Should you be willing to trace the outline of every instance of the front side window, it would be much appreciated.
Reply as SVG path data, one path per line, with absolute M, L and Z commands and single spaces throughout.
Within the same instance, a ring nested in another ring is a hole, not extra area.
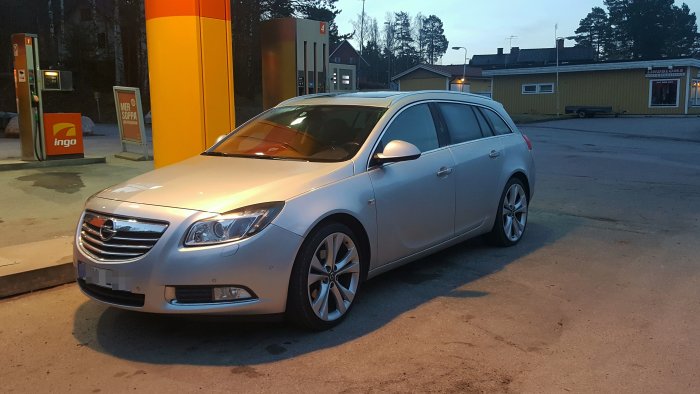
M 205 153 L 204 155 L 244 157 L 266 159 L 282 159 L 327 162 L 345 161 L 353 157 L 365 141 L 367 137 L 385 111 L 385 108 L 355 106 L 320 105 L 316 106 L 281 107 L 273 109 L 262 114 L 237 130 Z
M 482 137 L 480 126 L 472 108 L 468 105 L 452 103 L 440 103 L 439 107 L 449 131 L 451 143 L 455 144 L 478 139 Z
M 419 104 L 408 108 L 399 114 L 393 121 L 383 136 L 380 142 L 379 151 L 381 152 L 388 143 L 393 140 L 402 140 L 410 143 L 414 145 L 422 152 L 424 152 L 438 148 L 439 144 L 434 121 L 430 110 L 427 104 Z
M 650 80 L 650 107 L 678 107 L 679 81 L 677 78 L 672 80 Z

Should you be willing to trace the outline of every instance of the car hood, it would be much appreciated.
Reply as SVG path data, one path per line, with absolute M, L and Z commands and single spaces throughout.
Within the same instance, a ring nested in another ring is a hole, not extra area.
M 283 160 L 275 160 L 229 157 L 197 156 L 179 163 L 149 172 L 125 182 L 106 189 L 95 196 L 120 201 L 222 213 L 253 204 L 275 201 L 284 201 L 309 191 L 351 176 L 353 172 L 352 162 L 330 163 L 323 163 Z

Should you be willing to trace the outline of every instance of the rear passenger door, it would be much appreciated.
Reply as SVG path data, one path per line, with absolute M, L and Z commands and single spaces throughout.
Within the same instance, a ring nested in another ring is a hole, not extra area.
M 450 137 L 450 143 L 449 147 L 455 162 L 455 169 L 454 174 L 456 183 L 455 216 L 455 234 L 459 235 L 488 226 L 493 222 L 501 192 L 500 187 L 503 148 L 499 137 L 494 134 L 490 123 L 477 107 L 463 103 L 453 102 L 442 102 L 437 104 Z

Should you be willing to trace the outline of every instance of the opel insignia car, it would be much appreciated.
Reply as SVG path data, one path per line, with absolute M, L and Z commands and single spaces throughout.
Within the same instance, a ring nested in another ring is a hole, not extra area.
M 78 284 L 86 295 L 101 302 L 129 310 L 171 314 L 283 315 L 308 329 L 323 330 L 338 324 L 348 314 L 366 279 L 481 234 L 502 247 L 516 244 L 524 235 L 535 179 L 531 142 L 519 131 L 500 103 L 480 96 L 444 91 L 372 92 L 311 95 L 290 99 L 246 122 L 199 156 L 145 174 L 99 192 L 88 200 L 77 228 L 74 246 L 74 263 Z

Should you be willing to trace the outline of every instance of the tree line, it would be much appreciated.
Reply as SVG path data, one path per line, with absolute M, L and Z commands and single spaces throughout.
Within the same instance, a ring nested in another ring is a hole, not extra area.
M 359 69 L 361 87 L 373 88 L 387 87 L 392 76 L 402 72 L 418 64 L 434 64 L 445 54 L 449 43 L 444 34 L 443 24 L 440 18 L 435 15 L 425 16 L 419 13 L 415 17 L 411 17 L 409 13 L 402 11 L 386 14 L 381 28 L 376 18 L 361 14 L 353 21 L 354 35 L 357 40 L 362 57 L 367 61 L 368 65 L 361 64 Z
M 12 79 L 12 57 L 9 42 L 10 34 L 20 31 L 39 34 L 42 67 L 73 71 L 75 92 L 45 94 L 46 111 L 77 111 L 96 117 L 99 100 L 106 121 L 113 116 L 111 86 L 119 84 L 140 87 L 147 112 L 149 92 L 144 0 L 1 0 L 0 5 L 0 105 L 0 111 L 14 111 L 14 91 Z M 337 0 L 231 0 L 236 102 L 238 118 L 244 120 L 258 113 L 261 108 L 261 80 L 260 23 L 265 20 L 283 17 L 297 17 L 327 22 L 331 49 L 347 38 L 361 42 L 358 49 L 369 66 L 361 63 L 359 71 L 363 87 L 387 88 L 390 77 L 420 63 L 434 64 L 446 52 L 448 45 L 440 18 L 434 15 L 425 16 L 420 14 L 413 17 L 406 12 L 387 13 L 381 26 L 377 19 L 364 14 L 358 16 L 354 31 L 339 32 L 335 19 L 342 11 L 337 8 Z
M 605 8 L 593 7 L 590 13 L 580 21 L 575 37 L 577 44 L 590 46 L 594 49 L 596 60 L 602 61 L 609 60 L 669 58 L 691 56 L 700 53 L 700 38 L 698 34 L 696 16 L 684 2 L 677 7 L 672 0 L 604 0 Z

